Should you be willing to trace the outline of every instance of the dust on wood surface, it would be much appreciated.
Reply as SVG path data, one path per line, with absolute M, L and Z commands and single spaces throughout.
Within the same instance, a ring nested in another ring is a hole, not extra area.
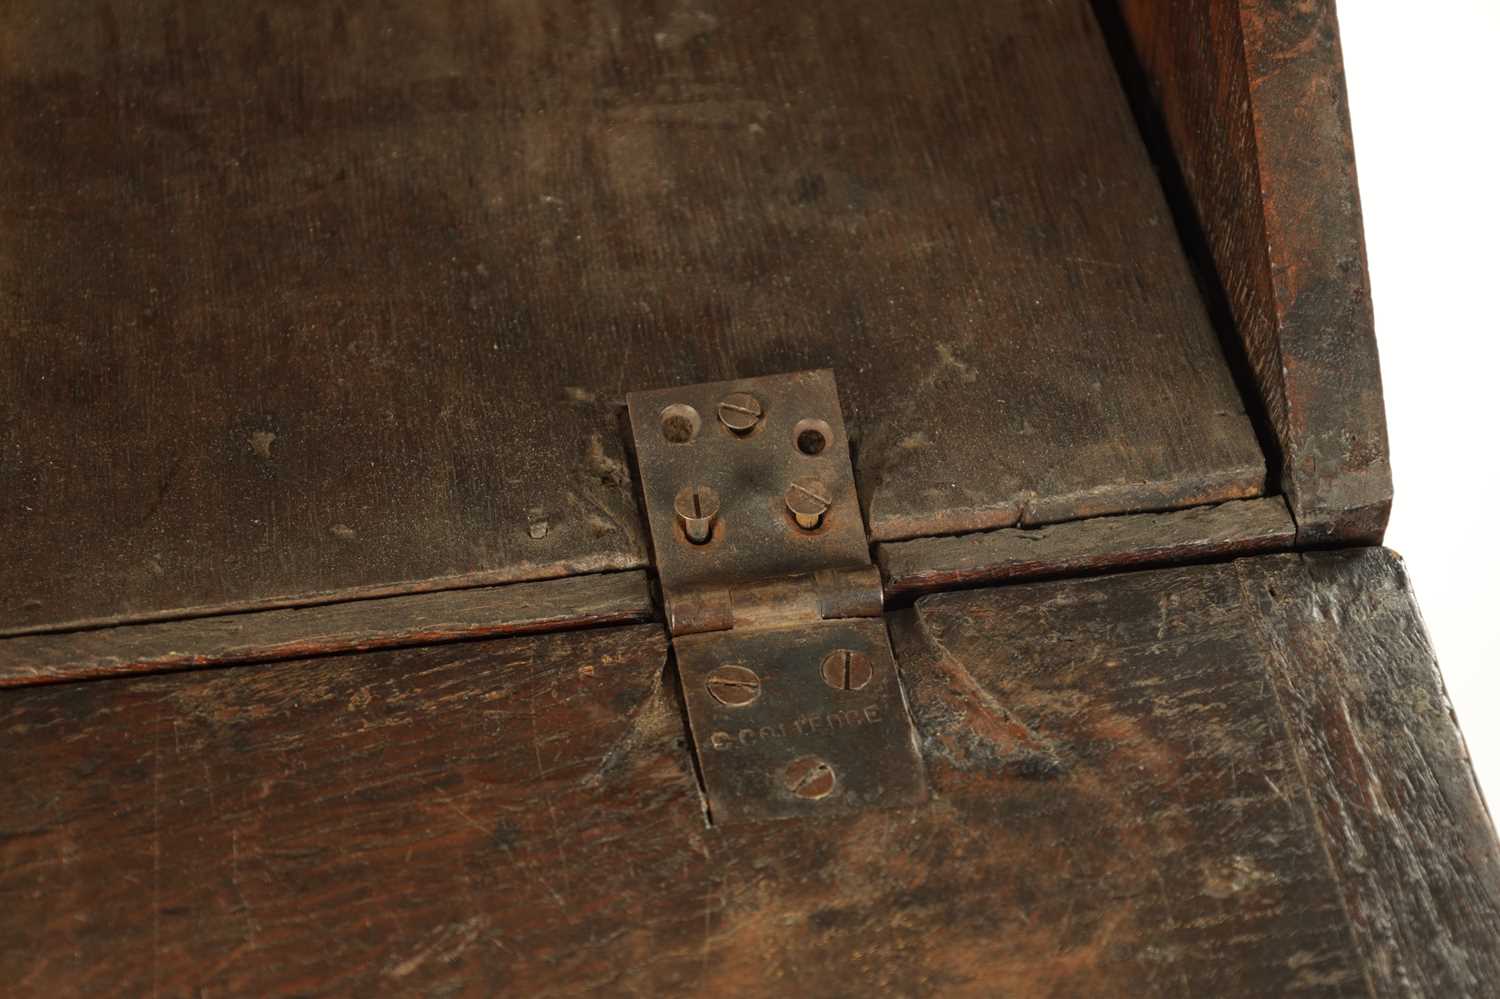
M 837 370 L 872 534 L 885 540 L 1258 496 L 1265 467 L 1087 3 L 733 2 L 701 7 L 631 2 L 269 4 L 260 0 L 157 7 L 59 1 L 0 12 L 0 459 L 3 477 L 0 631 L 102 624 L 643 567 L 648 555 L 619 417 L 627 390 L 821 367 Z

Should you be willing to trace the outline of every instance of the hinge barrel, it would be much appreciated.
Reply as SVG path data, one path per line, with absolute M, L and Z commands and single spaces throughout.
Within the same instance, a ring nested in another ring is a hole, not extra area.
M 741 629 L 777 628 L 818 621 L 881 616 L 884 605 L 880 572 L 874 565 L 855 568 L 819 571 L 730 586 L 698 585 L 666 597 L 667 626 L 674 636 Z

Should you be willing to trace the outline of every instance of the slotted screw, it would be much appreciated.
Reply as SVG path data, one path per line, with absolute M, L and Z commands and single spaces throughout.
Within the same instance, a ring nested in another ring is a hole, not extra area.
M 721 423 L 728 429 L 738 435 L 748 434 L 758 425 L 763 416 L 763 409 L 760 403 L 753 395 L 743 392 L 735 392 L 725 397 L 718 405 L 717 412 Z
M 761 689 L 759 676 L 752 669 L 736 664 L 725 664 L 717 667 L 710 672 L 705 680 L 706 689 L 716 701 L 727 706 L 740 707 L 748 705 L 757 699 Z
M 828 653 L 821 662 L 822 675 L 827 685 L 837 690 L 854 691 L 864 688 L 871 680 L 873 673 L 872 665 L 868 655 L 861 651 L 845 649 L 837 649 Z
M 808 756 L 795 760 L 787 766 L 783 773 L 784 786 L 792 793 L 801 798 L 812 800 L 824 798 L 832 792 L 836 783 L 836 776 L 832 767 L 824 761 L 816 757 Z
M 688 540 L 694 544 L 705 544 L 710 540 L 719 509 L 719 498 L 716 492 L 708 486 L 699 485 L 683 488 L 676 496 L 674 506 L 679 521 Z
M 786 506 L 802 529 L 809 531 L 817 529 L 832 503 L 829 491 L 821 481 L 813 478 L 802 478 L 793 481 L 786 491 L 785 500 Z

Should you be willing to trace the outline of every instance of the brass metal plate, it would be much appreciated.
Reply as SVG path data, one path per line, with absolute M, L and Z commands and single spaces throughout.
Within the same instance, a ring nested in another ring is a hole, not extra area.
M 865 566 L 871 562 L 833 373 L 820 370 L 632 393 L 627 399 L 659 578 L 667 596 L 683 588 L 707 584 L 723 586 L 827 569 Z M 707 543 L 691 543 L 674 505 L 680 492 L 703 486 L 717 494 L 718 512 Z M 795 482 L 813 480 L 824 486 L 829 507 L 815 531 L 798 527 L 786 497 Z M 738 433 L 728 425 L 748 425 L 749 429 Z M 747 408 L 760 410 L 758 418 L 745 414 Z M 729 404 L 721 420 L 720 405 Z M 742 395 L 754 401 L 745 407 Z
M 925 774 L 883 621 L 877 617 L 819 622 L 796 628 L 711 633 L 679 637 L 673 642 L 712 823 L 825 815 L 858 809 L 919 804 L 928 798 Z M 852 653 L 853 669 L 843 654 Z

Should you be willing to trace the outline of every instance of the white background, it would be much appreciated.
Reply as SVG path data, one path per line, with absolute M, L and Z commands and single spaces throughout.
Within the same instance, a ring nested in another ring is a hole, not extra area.
M 1385 543 L 1404 557 L 1489 806 L 1500 809 L 1500 518 L 1500 301 L 1500 196 L 1500 0 L 1434 0 L 1418 5 L 1388 0 L 1340 0 L 1338 7 L 1390 440 L 1395 499 Z

